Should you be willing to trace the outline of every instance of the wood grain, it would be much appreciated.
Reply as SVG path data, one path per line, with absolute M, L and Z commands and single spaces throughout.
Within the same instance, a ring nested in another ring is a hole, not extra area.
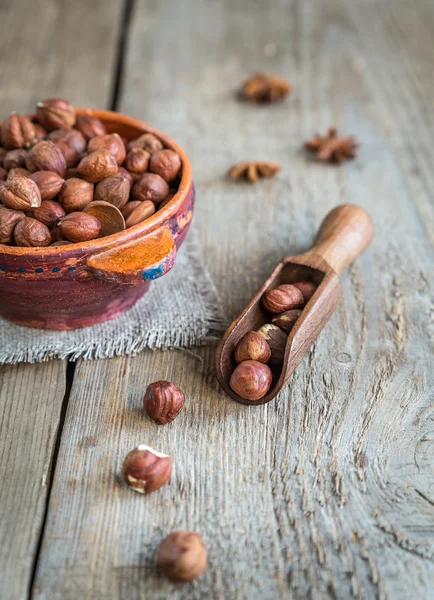
M 322 216 L 336 204 L 349 201 L 365 207 L 372 216 L 378 232 L 370 248 L 343 277 L 344 298 L 338 310 L 277 401 L 261 407 L 244 407 L 229 400 L 219 389 L 213 369 L 215 347 L 188 352 L 142 353 L 136 357 L 78 364 L 56 470 L 34 593 L 35 598 L 271 599 L 280 598 L 429 598 L 433 574 L 434 500 L 431 473 L 432 447 L 434 226 L 432 162 L 434 155 L 430 116 L 434 86 L 431 64 L 434 9 L 430 1 L 410 2 L 325 0 L 250 2 L 181 2 L 142 0 L 135 5 L 121 109 L 166 131 L 182 144 L 192 159 L 198 197 L 196 217 L 206 260 L 220 292 L 229 319 L 239 313 L 280 258 L 309 248 Z M 192 528 L 203 534 L 209 551 L 210 568 L 196 584 L 174 585 L 155 574 L 152 557 L 160 540 L 174 528 Z M 172 455 L 175 470 L 169 486 L 144 499 L 118 482 L 122 458 L 139 442 Z M 363 142 L 358 160 L 338 168 L 315 163 L 301 150 L 302 142 L 331 125 Z M 245 76 L 262 68 L 290 78 L 295 90 L 288 102 L 264 108 L 237 102 L 236 91 Z M 145 417 L 140 404 L 147 383 L 168 378 L 185 390 L 188 403 L 173 424 L 160 428 Z M 283 169 L 276 178 L 253 186 L 228 181 L 224 175 L 230 165 L 245 158 L 281 161 Z

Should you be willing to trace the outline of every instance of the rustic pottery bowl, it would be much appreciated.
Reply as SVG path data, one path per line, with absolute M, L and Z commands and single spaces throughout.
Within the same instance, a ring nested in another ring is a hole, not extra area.
M 14 247 L 0 244 L 0 316 L 22 325 L 57 330 L 68 330 L 87 326 L 114 318 L 130 308 L 148 290 L 150 281 L 166 274 L 174 264 L 177 250 L 184 239 L 192 219 L 195 196 L 190 163 L 184 151 L 170 138 L 143 122 L 114 112 L 107 111 L 78 109 L 77 114 L 88 113 L 102 120 L 109 133 L 116 132 L 131 140 L 146 132 L 153 133 L 169 148 L 179 152 L 182 162 L 182 174 L 178 191 L 169 203 L 145 221 L 122 232 L 91 241 L 63 246 L 38 248 Z

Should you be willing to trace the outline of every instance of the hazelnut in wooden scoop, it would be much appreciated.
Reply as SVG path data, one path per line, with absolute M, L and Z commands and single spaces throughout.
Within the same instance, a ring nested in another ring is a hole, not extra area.
M 167 196 L 169 192 L 169 187 L 167 182 L 159 175 L 151 173 L 146 173 L 135 183 L 132 189 L 132 200 L 149 200 L 157 204 L 163 201 Z
M 304 299 L 304 302 L 307 303 L 313 295 L 316 290 L 317 287 L 313 282 L 309 281 L 300 281 L 298 282 L 294 282 L 292 285 L 301 291 L 302 294 Z
M 26 167 L 30 172 L 43 171 L 51 171 L 56 173 L 62 177 L 64 177 L 66 169 L 66 162 L 63 154 L 59 148 L 52 142 L 48 140 L 39 142 L 32 147 L 27 154 L 25 159 Z
M 234 357 L 236 362 L 240 363 L 247 360 L 251 360 L 258 361 L 262 363 L 267 363 L 271 355 L 271 351 L 266 339 L 257 332 L 250 331 L 246 333 L 239 341 L 235 349 Z
M 36 183 L 28 178 L 17 175 L 9 178 L 1 188 L 0 186 L 0 202 L 10 208 L 18 210 L 26 210 L 37 207 L 41 205 L 41 195 L 38 187 Z
M 60 191 L 59 200 L 67 213 L 83 210 L 94 198 L 94 184 L 79 178 L 70 178 L 65 181 Z
M 61 234 L 68 240 L 72 242 L 82 242 L 91 240 L 97 238 L 101 230 L 101 225 L 97 218 L 84 212 L 72 212 L 62 219 L 58 226 Z
M 29 177 L 31 179 L 36 183 L 40 191 L 42 200 L 50 200 L 54 198 L 60 191 L 64 182 L 64 180 L 61 176 L 54 172 L 48 171 L 37 171 L 37 172 L 30 174 Z
M 35 141 L 36 134 L 34 125 L 28 117 L 13 112 L 8 118 L 3 121 L 1 128 L 1 141 L 3 146 L 10 149 L 21 148 L 29 148 Z
M 265 309 L 271 313 L 276 314 L 292 309 L 301 307 L 304 303 L 304 299 L 301 291 L 291 284 L 285 284 L 273 289 L 269 290 L 264 293 L 262 297 L 262 303 Z
M 160 175 L 165 181 L 169 182 L 175 179 L 179 173 L 181 168 L 181 159 L 178 153 L 172 150 L 167 149 L 161 150 L 152 154 L 149 167 L 150 172 Z
M 76 117 L 74 108 L 68 101 L 57 98 L 52 99 L 47 99 L 41 102 L 36 105 L 36 117 L 39 123 L 49 131 L 60 128 L 70 128 L 74 126 Z
M 116 133 L 93 137 L 89 140 L 88 147 L 88 152 L 90 153 L 99 150 L 108 150 L 115 159 L 119 167 L 124 162 L 126 155 L 126 149 L 121 137 Z
M 300 309 L 291 309 L 293 310 L 286 311 L 282 313 L 277 315 L 272 319 L 272 323 L 281 329 L 284 333 L 290 333 L 302 312 Z
M 146 391 L 143 402 L 145 411 L 154 422 L 160 424 L 167 424 L 174 420 L 184 406 L 185 398 L 184 393 L 176 386 L 172 383 L 167 381 L 157 381 L 149 385 Z
M 144 445 L 139 445 L 127 455 L 123 462 L 122 471 L 122 476 L 125 482 L 134 490 L 143 494 L 148 494 L 160 488 L 167 483 L 170 478 L 172 470 L 172 462 L 170 457 L 157 452 L 148 446 Z
M 270 388 L 272 381 L 272 374 L 270 368 L 266 365 L 260 362 L 251 360 L 247 360 L 238 365 L 233 372 L 229 383 L 233 391 L 243 398 L 248 400 L 255 401 L 264 397 Z
M 0 243 L 5 244 L 10 243 L 13 239 L 13 234 L 15 227 L 17 223 L 25 218 L 25 213 L 22 211 L 10 209 L 2 206 L 0 208 Z
M 14 230 L 14 238 L 17 245 L 27 247 L 40 247 L 49 246 L 51 243 L 51 235 L 49 229 L 42 223 L 33 218 L 26 217 L 18 222 Z
M 107 177 L 115 175 L 118 171 L 118 165 L 113 155 L 107 150 L 96 150 L 85 156 L 78 165 L 77 170 L 78 174 L 86 180 L 93 183 L 96 183 Z
M 267 342 L 270 348 L 271 354 L 269 362 L 272 365 L 280 365 L 283 363 L 288 336 L 275 324 L 265 324 L 257 331 Z
M 207 552 L 201 535 L 193 531 L 174 531 L 165 538 L 161 543 L 157 551 L 156 562 L 158 570 L 165 576 L 171 580 L 176 581 L 190 581 L 195 579 L 201 575 L 207 568 Z

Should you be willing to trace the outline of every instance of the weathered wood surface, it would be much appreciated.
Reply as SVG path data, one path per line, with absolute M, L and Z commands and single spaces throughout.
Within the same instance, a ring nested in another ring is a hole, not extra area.
M 107 106 L 110 101 L 116 55 L 116 45 L 120 24 L 120 7 L 115 0 L 93 2 L 90 11 L 87 1 L 30 2 L 26 0 L 0 1 L 0 93 L 1 119 L 13 110 L 29 112 L 41 97 L 64 96 L 79 104 L 94 106 Z M 54 361 L 41 365 L 0 366 L 0 597 L 9 600 L 20 600 L 27 596 L 42 531 L 50 486 L 56 439 L 61 423 L 62 403 L 65 395 L 67 362 Z
M 225 598 L 428 598 L 432 595 L 434 522 L 433 453 L 433 341 L 434 221 L 432 163 L 434 155 L 430 117 L 433 91 L 432 43 L 434 8 L 431 2 L 322 0 L 251 2 L 171 2 L 136 1 L 129 39 L 121 110 L 154 123 L 180 141 L 192 157 L 198 192 L 196 219 L 208 263 L 229 318 L 236 316 L 281 256 L 307 249 L 324 214 L 337 203 L 349 201 L 361 204 L 373 215 L 378 233 L 370 249 L 343 277 L 344 299 L 329 325 L 277 401 L 261 407 L 244 407 L 228 400 L 215 384 L 213 347 L 187 352 L 143 353 L 136 357 L 78 364 L 66 414 L 33 592 L 34 598 Z M 170 530 L 186 527 L 203 533 L 210 555 L 210 568 L 196 584 L 172 585 L 154 572 L 153 557 L 157 544 Z M 170 485 L 145 499 L 119 484 L 119 472 L 124 454 L 141 441 L 172 455 L 175 469 Z M 358 160 L 339 168 L 315 164 L 299 149 L 303 140 L 332 124 L 364 142 Z M 234 92 L 245 75 L 262 68 L 288 76 L 296 91 L 286 103 L 267 108 L 237 103 Z M 185 389 L 188 405 L 173 424 L 158 428 L 143 415 L 140 402 L 147 383 L 164 377 Z M 228 182 L 223 176 L 228 166 L 246 157 L 279 160 L 284 167 L 277 178 L 252 187 Z

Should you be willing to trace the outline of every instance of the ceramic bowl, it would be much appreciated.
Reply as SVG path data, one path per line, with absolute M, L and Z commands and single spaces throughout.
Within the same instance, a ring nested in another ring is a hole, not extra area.
M 76 114 L 89 113 L 102 120 L 109 133 L 116 132 L 131 140 L 146 132 L 154 133 L 168 148 L 178 151 L 182 160 L 182 175 L 178 191 L 169 203 L 145 221 L 122 232 L 87 242 L 43 248 L 14 247 L 0 244 L 0 316 L 26 326 L 60 330 L 74 329 L 87 326 L 114 318 L 130 308 L 148 289 L 151 281 L 166 274 L 174 264 L 177 250 L 184 239 L 192 219 L 195 196 L 190 163 L 184 151 L 169 137 L 143 122 L 115 112 L 83 109 L 78 109 Z

